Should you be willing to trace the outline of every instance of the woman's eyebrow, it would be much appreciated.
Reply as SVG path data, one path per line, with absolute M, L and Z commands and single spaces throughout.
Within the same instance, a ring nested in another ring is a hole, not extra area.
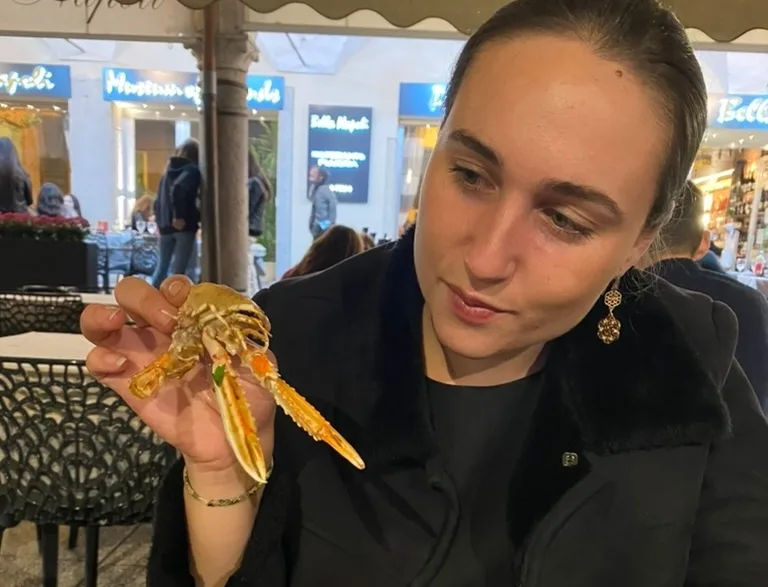
M 595 188 L 565 180 L 554 178 L 550 178 L 542 181 L 539 185 L 536 191 L 540 193 L 554 195 L 561 198 L 575 202 L 591 204 L 601 208 L 617 223 L 623 219 L 624 215 L 622 211 L 614 199 L 603 192 Z
M 494 149 L 484 143 L 474 135 L 465 129 L 459 129 L 449 133 L 447 140 L 448 144 L 455 143 L 471 151 L 489 163 L 499 168 L 503 167 L 501 159 Z

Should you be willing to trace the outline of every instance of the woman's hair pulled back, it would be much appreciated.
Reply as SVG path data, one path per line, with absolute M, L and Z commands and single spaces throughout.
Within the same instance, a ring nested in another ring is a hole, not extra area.
M 598 56 L 625 65 L 656 94 L 663 114 L 661 121 L 672 129 L 655 200 L 646 222 L 647 230 L 657 230 L 669 219 L 693 163 L 707 125 L 707 92 L 702 72 L 682 25 L 673 14 L 656 0 L 516 0 L 501 8 L 470 37 L 458 58 L 446 93 L 445 116 L 449 115 L 467 72 L 478 53 L 493 43 L 528 34 L 551 34 L 571 37 L 589 44 Z

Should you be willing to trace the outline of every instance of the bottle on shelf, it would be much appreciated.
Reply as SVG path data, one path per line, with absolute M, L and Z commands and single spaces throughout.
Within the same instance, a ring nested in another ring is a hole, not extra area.
M 765 257 L 761 249 L 755 258 L 753 262 L 752 270 L 755 275 L 759 277 L 763 276 L 765 269 Z

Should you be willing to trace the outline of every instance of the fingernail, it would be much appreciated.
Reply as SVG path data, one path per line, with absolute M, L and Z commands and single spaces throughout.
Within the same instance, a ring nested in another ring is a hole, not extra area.
M 172 313 L 166 310 L 162 309 L 161 308 L 160 312 L 162 324 L 167 327 L 170 327 L 176 324 L 176 316 Z
M 119 307 L 113 307 L 112 309 L 111 307 L 111 312 L 108 318 L 109 321 L 111 321 L 117 317 L 120 314 L 121 310 Z
M 183 285 L 180 281 L 175 281 L 169 286 L 168 291 L 168 293 L 172 296 L 174 296 L 181 292 Z
M 127 358 L 122 356 L 116 356 L 115 363 L 116 367 L 121 367 L 127 362 Z

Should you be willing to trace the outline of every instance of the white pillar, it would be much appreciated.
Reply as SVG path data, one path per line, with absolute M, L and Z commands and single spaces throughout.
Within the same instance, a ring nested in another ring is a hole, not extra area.
M 222 283 L 244 293 L 248 290 L 248 274 L 251 261 L 248 228 L 247 162 L 248 144 L 248 121 L 246 76 L 251 63 L 258 59 L 258 50 L 243 29 L 245 18 L 245 6 L 237 0 L 221 0 L 218 4 L 220 34 L 216 46 L 217 115 L 218 169 L 218 225 Z M 188 46 L 199 60 L 200 46 Z M 202 225 L 202 238 L 205 239 L 205 226 Z
M 118 177 L 122 177 L 123 181 L 118 181 L 117 212 L 118 224 L 130 224 L 131 220 L 130 216 L 137 196 L 136 189 L 136 160 L 135 137 L 135 120 L 116 108 L 117 113 L 116 120 L 116 125 L 119 129 L 119 141 L 118 150 L 120 154 L 119 159 L 120 170 Z
M 102 100 L 101 81 L 99 77 L 86 77 L 80 78 L 72 76 L 72 97 L 69 103 L 69 149 L 72 191 L 79 199 L 84 217 L 93 225 L 100 221 L 106 221 L 111 225 L 117 215 L 116 198 L 118 194 L 116 171 L 117 154 L 116 149 L 117 136 L 113 124 L 113 116 L 111 103 Z

